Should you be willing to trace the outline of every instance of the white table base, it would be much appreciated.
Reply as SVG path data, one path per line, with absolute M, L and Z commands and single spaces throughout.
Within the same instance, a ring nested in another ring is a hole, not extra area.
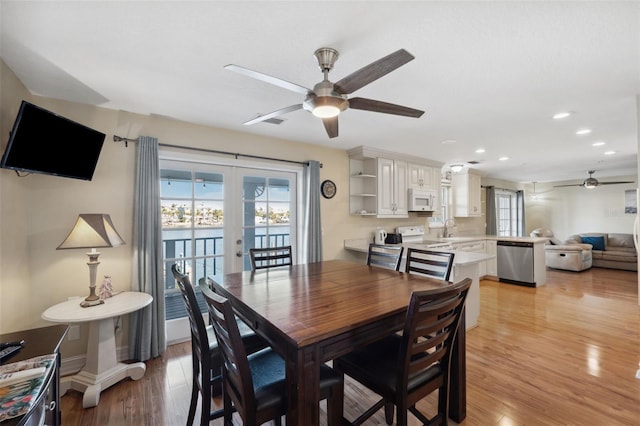
M 142 379 L 146 370 L 146 365 L 142 362 L 128 364 L 117 362 L 116 355 L 115 333 L 113 317 L 100 320 L 92 321 L 90 325 L 86 359 L 86 363 L 82 370 L 74 375 L 61 378 L 60 394 L 64 395 L 70 388 L 83 393 L 83 409 L 98 405 L 101 391 L 128 377 L 134 380 Z

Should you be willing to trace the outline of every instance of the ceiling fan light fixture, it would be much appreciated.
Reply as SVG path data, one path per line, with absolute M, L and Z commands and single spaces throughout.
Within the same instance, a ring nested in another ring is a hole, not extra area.
M 589 178 L 585 179 L 583 183 L 583 186 L 588 189 L 592 189 L 598 186 L 599 183 L 597 179 L 596 179 L 591 176 L 595 171 L 589 171 Z
M 338 116 L 343 111 L 347 108 L 349 104 L 347 99 L 339 96 L 316 96 L 312 94 L 308 96 L 303 105 L 305 109 L 311 111 L 314 116 L 321 118 L 330 118 Z
M 312 114 L 317 117 L 322 118 L 329 118 L 337 116 L 340 112 L 339 108 L 333 105 L 320 105 L 313 108 Z

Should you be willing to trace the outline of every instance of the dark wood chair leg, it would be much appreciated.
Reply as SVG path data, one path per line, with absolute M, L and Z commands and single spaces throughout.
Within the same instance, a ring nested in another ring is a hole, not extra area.
M 204 377 L 205 374 L 210 374 L 210 371 L 203 371 L 202 374 L 203 376 L 201 380 L 203 381 L 202 386 L 202 399 L 201 406 L 202 404 L 201 417 L 201 426 L 208 426 L 210 421 L 211 405 L 211 401 L 212 397 L 211 392 L 212 386 L 210 385 L 210 381 L 209 377 Z
M 199 394 L 198 378 L 199 372 L 199 363 L 192 356 L 193 363 L 192 367 L 193 375 L 192 382 L 191 399 L 190 404 L 187 421 L 187 425 L 193 425 L 197 406 L 197 402 Z
M 390 425 L 393 423 L 394 411 L 394 404 L 390 402 L 386 402 L 384 406 L 385 414 L 385 420 L 388 425 Z

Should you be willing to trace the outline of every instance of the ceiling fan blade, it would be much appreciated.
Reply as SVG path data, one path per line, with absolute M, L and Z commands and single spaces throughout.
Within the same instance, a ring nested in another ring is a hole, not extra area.
M 364 98 L 357 97 L 349 99 L 349 108 L 396 115 L 418 118 L 424 114 L 424 111 L 385 102 Z
M 583 184 L 569 184 L 565 185 L 558 185 L 554 186 L 554 188 L 563 187 L 582 187 L 585 185 Z
M 229 64 L 224 67 L 226 69 L 237 72 L 252 78 L 257 79 L 300 94 L 307 95 L 311 90 L 302 86 L 259 72 L 233 64 Z
M 603 185 L 620 184 L 627 184 L 636 183 L 632 181 L 613 181 L 611 182 L 599 182 L 598 185 Z
M 338 136 L 338 116 L 334 116 L 336 117 L 324 118 L 322 119 L 325 129 L 326 130 L 329 137 L 330 138 L 334 138 Z
M 256 123 L 263 122 L 269 119 L 283 115 L 290 112 L 298 110 L 303 108 L 303 104 L 298 104 L 280 109 L 264 115 L 261 115 L 253 119 L 243 123 L 245 125 L 251 125 Z
M 341 94 L 350 94 L 376 80 L 393 71 L 403 65 L 414 59 L 413 55 L 403 49 L 400 49 L 395 52 L 388 55 L 350 74 L 334 84 L 334 90 Z

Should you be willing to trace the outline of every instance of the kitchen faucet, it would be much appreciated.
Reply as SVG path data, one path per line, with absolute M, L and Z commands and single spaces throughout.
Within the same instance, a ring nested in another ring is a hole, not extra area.
M 448 225 L 451 227 L 455 227 L 455 221 L 452 219 L 446 219 L 444 223 L 443 232 L 443 237 L 449 237 L 452 235 L 448 234 L 447 225 Z

